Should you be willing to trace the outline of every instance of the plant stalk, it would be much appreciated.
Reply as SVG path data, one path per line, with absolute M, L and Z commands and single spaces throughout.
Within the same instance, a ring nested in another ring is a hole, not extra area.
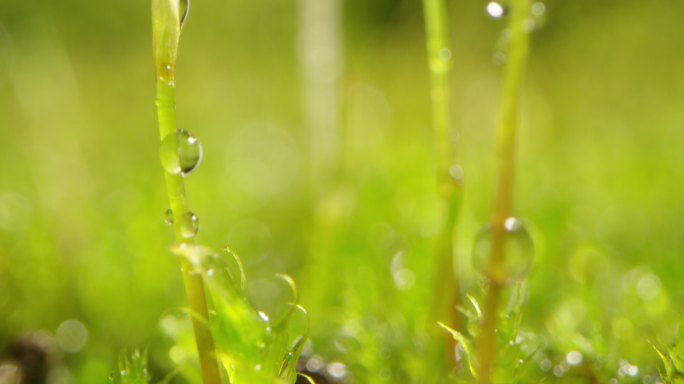
M 220 377 L 213 338 L 207 324 L 209 318 L 204 283 L 201 275 L 193 272 L 187 261 L 183 258 L 181 267 L 185 288 L 190 308 L 193 314 L 192 320 L 204 383 L 209 384 L 220 384 Z M 183 178 L 180 174 L 174 175 L 164 171 L 167 192 L 170 205 L 174 218 L 174 232 L 177 245 L 183 244 L 194 245 L 194 239 L 186 239 L 182 234 L 182 227 L 183 217 L 189 210 Z M 175 98 L 175 87 L 160 78 L 157 82 L 157 106 L 160 135 L 162 139 L 168 135 L 176 133 Z
M 525 30 L 530 8 L 530 0 L 513 0 L 511 14 L 508 26 L 510 37 L 503 73 L 503 82 L 501 94 L 501 113 L 499 119 L 497 133 L 498 159 L 498 178 L 491 221 L 492 235 L 492 244 L 488 270 L 493 271 L 501 270 L 506 257 L 505 250 L 506 232 L 504 224 L 507 218 L 512 216 L 513 186 L 515 172 L 515 155 L 520 93 L 529 46 L 529 31 Z M 496 358 L 496 331 L 499 303 L 506 282 L 491 280 L 486 295 L 480 343 L 478 353 L 479 372 L 478 384 L 489 384 Z
M 430 69 L 430 88 L 434 134 L 438 155 L 438 183 L 440 191 L 443 221 L 437 244 L 437 267 L 432 306 L 429 321 L 432 326 L 438 321 L 444 321 L 453 329 L 458 329 L 458 314 L 456 310 L 460 299 L 460 283 L 456 269 L 457 265 L 454 252 L 455 231 L 460 209 L 462 194 L 462 184 L 461 175 L 452 175 L 455 151 L 450 135 L 451 119 L 449 105 L 450 96 L 448 82 L 451 65 L 451 53 L 449 41 L 448 14 L 445 0 L 423 0 L 429 71 Z M 451 368 L 455 363 L 455 346 L 453 338 L 446 333 L 446 365 Z M 431 343 L 437 343 L 440 335 L 434 334 L 431 338 Z M 435 327 L 435 333 L 442 330 Z
M 159 130 L 161 140 L 171 134 L 175 134 L 177 130 L 175 107 L 175 64 L 181 23 L 178 0 L 152 0 L 153 41 L 157 80 L 157 95 L 156 102 Z M 221 384 L 220 372 L 216 356 L 215 344 L 207 324 L 209 317 L 204 283 L 201 274 L 194 273 L 188 262 L 183 259 L 180 264 L 190 309 L 193 314 L 192 320 L 204 384 Z M 183 218 L 189 209 L 182 175 L 164 172 L 166 186 L 170 207 L 173 211 L 175 240 L 178 245 L 194 245 L 194 239 L 183 236 Z

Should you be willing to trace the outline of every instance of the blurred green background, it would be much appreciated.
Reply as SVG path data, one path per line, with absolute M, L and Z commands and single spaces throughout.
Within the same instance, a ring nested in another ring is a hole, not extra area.
M 194 1 L 182 36 L 177 73 L 178 124 L 198 136 L 205 152 L 201 166 L 186 178 L 190 204 L 200 221 L 199 242 L 218 248 L 227 244 L 243 258 L 253 302 L 265 308 L 282 294 L 272 275 L 282 271 L 295 277 L 313 326 L 310 353 L 345 364 L 354 382 L 412 382 L 420 355 L 420 334 L 432 292 L 433 250 L 440 221 L 421 2 L 404 0 L 347 0 L 327 7 L 311 1 Z M 163 314 L 186 303 L 176 257 L 168 251 L 173 235 L 162 219 L 167 204 L 158 152 L 149 2 L 141 0 L 96 1 L 0 0 L 0 350 L 37 333 L 55 342 L 57 362 L 50 383 L 104 383 L 123 348 L 149 347 L 155 378 L 171 371 L 170 342 L 158 325 Z M 523 329 L 552 337 L 544 344 L 559 357 L 576 349 L 586 355 L 638 364 L 643 382 L 654 382 L 657 357 L 647 340 L 667 342 L 673 337 L 683 308 L 684 244 L 684 113 L 684 35 L 681 31 L 682 1 L 628 1 L 548 0 L 545 25 L 534 33 L 524 89 L 514 210 L 535 236 L 537 258 L 526 287 Z M 505 21 L 489 18 L 483 1 L 449 1 L 452 41 L 451 109 L 459 161 L 465 170 L 466 192 L 457 245 L 465 292 L 479 291 L 470 259 L 473 238 L 489 217 L 495 171 L 495 136 L 500 70 L 495 59 Z M 635 379 L 615 372 L 620 382 Z

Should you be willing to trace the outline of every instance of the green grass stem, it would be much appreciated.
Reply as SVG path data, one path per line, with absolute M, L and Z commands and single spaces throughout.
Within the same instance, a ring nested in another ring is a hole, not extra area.
M 504 225 L 507 218 L 512 216 L 513 188 L 515 165 L 516 134 L 518 122 L 519 98 L 529 45 L 529 31 L 525 30 L 530 10 L 530 0 L 514 0 L 508 25 L 510 36 L 502 78 L 503 80 L 501 95 L 501 111 L 498 123 L 497 135 L 498 155 L 498 178 L 491 221 L 492 233 L 492 244 L 490 260 L 490 270 L 500 270 L 505 260 L 505 243 L 506 231 Z M 489 284 L 483 314 L 482 332 L 478 350 L 479 373 L 477 381 L 481 384 L 489 384 L 496 357 L 496 332 L 499 303 L 506 283 L 492 280 Z
M 180 6 L 178 0 L 152 0 L 152 5 L 154 54 L 157 79 L 157 97 L 156 102 L 160 137 L 161 141 L 170 134 L 174 134 L 177 129 L 175 107 L 175 63 L 180 32 L 181 16 L 179 10 Z M 221 382 L 214 341 L 208 326 L 202 319 L 208 321 L 209 317 L 204 283 L 201 275 L 193 272 L 187 261 L 183 259 L 181 268 L 190 308 L 194 315 L 192 320 L 204 384 L 220 384 Z M 189 208 L 182 175 L 164 172 L 167 192 L 170 206 L 173 212 L 174 220 L 174 233 L 177 244 L 194 244 L 194 238 L 183 237 L 183 216 L 189 212 Z
M 454 252 L 455 229 L 458 219 L 462 194 L 461 175 L 451 174 L 454 166 L 454 148 L 450 133 L 451 119 L 449 105 L 450 100 L 448 79 L 451 66 L 451 51 L 449 47 L 448 13 L 445 0 L 424 0 L 423 4 L 430 75 L 430 88 L 434 134 L 438 155 L 438 184 L 441 192 L 443 221 L 437 244 L 437 267 L 431 312 L 429 320 L 431 329 L 441 333 L 441 328 L 431 326 L 440 321 L 447 321 L 452 329 L 458 329 L 458 315 L 456 310 L 460 297 L 460 283 L 455 268 L 457 264 Z M 445 334 L 447 342 L 446 346 L 447 366 L 454 365 L 454 349 L 453 338 Z M 434 334 L 430 341 L 436 344 L 439 337 Z M 440 346 L 430 348 L 432 351 Z

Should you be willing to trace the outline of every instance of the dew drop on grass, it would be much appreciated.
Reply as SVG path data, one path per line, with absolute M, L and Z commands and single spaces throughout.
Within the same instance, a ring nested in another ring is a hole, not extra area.
M 333 362 L 328 365 L 327 370 L 328 374 L 337 380 L 341 380 L 345 378 L 347 374 L 347 367 L 343 364 L 339 362 Z
M 438 54 L 431 57 L 429 62 L 430 68 L 433 72 L 444 74 L 448 72 L 451 66 L 452 51 L 448 48 L 445 47 L 439 50 Z
M 536 2 L 532 4 L 531 9 L 531 13 L 533 17 L 543 17 L 546 11 L 546 7 L 544 3 L 542 2 Z
M 61 323 L 56 330 L 56 339 L 58 344 L 61 349 L 67 352 L 74 353 L 79 351 L 86 345 L 88 338 L 88 333 L 87 329 L 83 323 L 75 319 L 70 319 Z
M 173 211 L 171 208 L 168 208 L 165 212 L 164 220 L 166 224 L 171 225 L 173 225 L 174 222 Z
M 310 358 L 307 361 L 305 365 L 306 369 L 310 372 L 317 372 L 322 369 L 325 365 L 325 363 L 322 357 L 318 355 L 315 355 Z
M 182 217 L 181 226 L 181 236 L 186 239 L 190 239 L 194 238 L 197 234 L 199 229 L 199 221 L 197 217 L 194 213 L 190 212 L 186 212 Z
M 478 233 L 476 238 L 473 253 L 473 262 L 478 271 L 488 279 L 503 284 L 510 284 L 521 280 L 527 276 L 532 265 L 534 257 L 534 246 L 532 238 L 528 231 L 519 220 L 511 217 L 505 220 L 503 227 L 503 262 L 500 266 L 492 265 L 494 232 L 490 224 L 486 226 Z
M 166 63 L 162 63 L 159 69 L 158 75 L 160 80 L 166 83 L 167 85 L 172 86 L 174 85 L 174 67 L 170 64 Z
M 504 7 L 501 3 L 494 1 L 489 1 L 486 6 L 486 10 L 489 16 L 496 19 L 503 17 L 505 15 L 506 11 Z
M 573 366 L 579 365 L 583 360 L 583 356 L 580 352 L 576 351 L 571 351 L 567 353 L 566 358 L 567 363 Z
M 450 166 L 449 171 L 449 175 L 454 183 L 457 185 L 459 185 L 463 184 L 465 176 L 465 174 L 464 170 L 461 166 L 457 164 L 454 164 Z
M 184 130 L 177 130 L 176 132 L 168 135 L 163 139 L 160 148 L 160 160 L 166 172 L 174 175 L 179 174 L 186 176 L 196 169 L 201 160 L 202 154 L 202 148 L 198 140 L 190 133 Z

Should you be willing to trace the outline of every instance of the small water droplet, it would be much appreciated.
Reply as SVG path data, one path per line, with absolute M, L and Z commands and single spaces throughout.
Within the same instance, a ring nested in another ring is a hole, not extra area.
M 447 61 L 451 59 L 452 57 L 452 53 L 450 49 L 448 48 L 443 48 L 439 51 L 439 55 L 440 59 Z
M 88 339 L 88 331 L 84 324 L 78 320 L 74 319 L 70 319 L 61 323 L 58 327 L 55 334 L 57 342 L 62 350 L 73 353 L 80 351 L 86 344 Z
M 345 378 L 347 374 L 347 368 L 343 363 L 337 362 L 332 362 L 329 366 L 328 364 L 327 370 L 328 374 L 337 380 L 341 380 Z
M 438 51 L 436 55 L 431 55 L 429 62 L 430 70 L 436 73 L 443 74 L 448 73 L 451 66 L 452 51 L 447 47 L 443 47 Z
M 574 366 L 578 365 L 583 361 L 583 357 L 581 353 L 577 351 L 570 351 L 572 352 L 568 352 L 566 356 L 566 360 L 570 365 Z
M 454 164 L 449 169 L 449 173 L 453 181 L 457 183 L 457 184 L 461 184 L 463 182 L 464 178 L 465 175 L 464 170 L 460 165 Z
M 529 273 L 534 257 L 534 244 L 531 236 L 519 220 L 511 217 L 505 220 L 502 230 L 503 234 L 503 259 L 499 266 L 492 262 L 494 234 L 491 225 L 485 226 L 476 237 L 473 253 L 473 261 L 476 268 L 489 280 L 502 284 L 509 284 L 522 279 Z
M 536 2 L 532 4 L 531 8 L 531 12 L 532 16 L 536 17 L 540 17 L 544 15 L 546 11 L 546 7 L 544 3 L 542 2 Z
M 539 363 L 539 365 L 540 369 L 545 372 L 548 372 L 552 367 L 552 363 L 550 359 L 546 358 Z
M 197 234 L 199 229 L 199 221 L 197 217 L 194 213 L 190 212 L 186 212 L 182 217 L 181 226 L 181 236 L 186 239 L 194 238 Z
M 637 293 L 642 300 L 647 301 L 651 301 L 655 299 L 659 296 L 661 289 L 661 283 L 658 277 L 652 274 L 647 274 L 638 280 L 636 288 L 637 289 Z
M 173 65 L 166 63 L 162 63 L 159 69 L 158 75 L 160 80 L 172 86 L 173 85 L 175 81 L 174 76 L 174 69 Z
M 493 18 L 497 19 L 502 17 L 505 15 L 506 11 L 504 7 L 501 3 L 495 1 L 491 1 L 487 3 L 486 8 L 487 13 Z
M 202 155 L 202 148 L 198 140 L 190 133 L 184 130 L 177 130 L 176 132 L 168 135 L 163 139 L 160 148 L 160 160 L 167 173 L 174 174 L 179 174 L 186 176 L 196 169 L 201 161 Z
M 310 372 L 316 372 L 322 369 L 325 365 L 325 363 L 322 357 L 318 355 L 315 355 L 310 358 L 307 361 L 305 365 L 306 369 Z
M 166 224 L 171 225 L 173 225 L 174 222 L 173 211 L 171 208 L 168 208 L 165 212 L 164 220 Z

